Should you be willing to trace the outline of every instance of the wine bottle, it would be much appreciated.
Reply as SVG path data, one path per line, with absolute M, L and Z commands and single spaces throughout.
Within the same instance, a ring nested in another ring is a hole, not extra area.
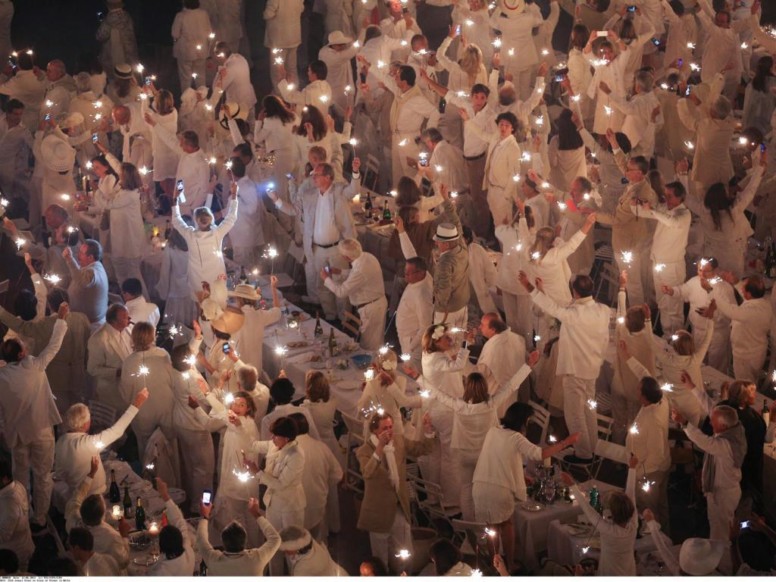
M 334 335 L 334 328 L 332 327 L 330 331 L 328 342 L 329 351 L 330 353 L 330 357 L 334 358 L 337 353 L 337 343 L 336 339 Z
M 365 214 L 367 219 L 371 219 L 372 217 L 372 211 L 373 207 L 371 195 L 368 191 L 366 201 L 364 205 Z
M 767 428 L 770 422 L 770 410 L 767 403 L 768 402 L 764 402 L 762 410 L 762 416 L 765 423 L 766 427 Z
M 241 266 L 240 270 L 239 281 L 240 284 L 246 284 L 248 283 L 248 279 L 244 266 Z
M 141 531 L 145 529 L 145 524 L 146 518 L 145 511 L 142 504 L 142 499 L 138 496 L 136 501 L 135 520 L 135 525 L 137 530 Z
M 382 216 L 383 220 L 387 221 L 391 221 L 392 219 L 392 214 L 388 206 L 388 200 L 386 200 L 384 204 L 384 207 Z
M 124 516 L 127 520 L 132 517 L 132 503 L 131 498 L 129 493 L 129 489 L 128 485 L 125 485 L 124 490 L 123 504 L 124 510 Z
M 115 470 L 111 469 L 111 481 L 109 489 L 109 501 L 113 504 L 118 504 L 121 500 L 121 494 L 120 490 L 116 481 Z
M 314 330 L 314 336 L 315 338 L 319 338 L 323 336 L 323 329 L 321 325 L 320 318 L 320 313 L 316 311 L 316 322 Z

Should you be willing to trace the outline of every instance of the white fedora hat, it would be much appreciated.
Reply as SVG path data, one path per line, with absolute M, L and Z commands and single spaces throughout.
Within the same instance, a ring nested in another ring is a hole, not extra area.
M 697 576 L 707 576 L 713 574 L 719 564 L 724 552 L 728 546 L 728 543 L 721 540 L 712 540 L 704 538 L 690 538 L 685 540 L 681 547 L 679 557 L 679 564 L 682 571 L 690 575 Z
M 331 32 L 328 36 L 328 45 L 332 45 L 349 44 L 353 42 L 352 38 L 348 37 L 343 33 L 338 30 Z
M 437 226 L 436 233 L 433 238 L 436 241 L 443 242 L 456 240 L 459 238 L 460 234 L 457 229 L 456 226 L 450 223 L 442 223 Z
M 229 297 L 238 297 L 246 299 L 250 301 L 258 301 L 261 297 L 253 286 L 249 284 L 238 284 L 233 291 L 229 291 L 228 294 Z
M 75 150 L 71 146 L 56 135 L 50 134 L 44 138 L 41 144 L 41 156 L 46 167 L 54 172 L 63 173 L 72 170 L 75 162 Z
M 312 539 L 311 535 L 307 529 L 296 526 L 287 526 L 280 531 L 281 543 L 279 550 L 282 551 L 297 551 L 311 544 Z

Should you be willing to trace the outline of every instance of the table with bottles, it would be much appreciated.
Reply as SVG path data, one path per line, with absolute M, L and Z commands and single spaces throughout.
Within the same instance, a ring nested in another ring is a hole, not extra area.
M 534 569 L 539 567 L 538 555 L 548 549 L 549 530 L 552 522 L 567 523 L 575 522 L 582 511 L 579 505 L 580 500 L 574 499 L 572 494 L 567 491 L 555 469 L 554 474 L 550 474 L 551 470 L 537 466 L 535 482 L 530 489 L 527 501 L 516 504 L 514 519 L 518 547 L 517 558 L 527 566 Z M 579 484 L 580 490 L 587 493 L 594 490 L 599 494 L 622 489 L 599 480 L 590 480 Z
M 104 461 L 104 467 L 110 483 L 106 496 L 106 522 L 117 528 L 122 515 L 128 520 L 133 530 L 129 535 L 130 557 L 128 571 L 130 575 L 141 576 L 146 574 L 148 567 L 157 561 L 159 556 L 158 534 L 167 521 L 164 512 L 165 503 L 150 481 L 135 473 L 128 463 L 116 459 Z M 170 497 L 178 504 L 184 502 L 185 494 L 181 489 L 169 488 Z M 196 538 L 196 531 L 193 523 L 188 523 L 189 531 L 189 539 L 193 542 Z M 113 485 L 114 475 L 118 496 Z

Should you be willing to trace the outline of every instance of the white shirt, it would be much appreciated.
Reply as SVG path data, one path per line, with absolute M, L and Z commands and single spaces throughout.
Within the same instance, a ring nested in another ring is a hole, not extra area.
M 657 224 L 653 237 L 651 252 L 651 257 L 656 264 L 683 263 L 685 259 L 686 248 L 692 220 L 692 215 L 683 203 L 675 208 L 669 209 L 663 206 L 657 209 L 646 209 L 639 206 L 632 207 L 636 215 L 655 219 Z
M 731 343 L 734 360 L 746 360 L 760 355 L 764 357 L 768 347 L 768 338 L 773 317 L 773 310 L 768 297 L 745 300 L 740 306 L 733 302 L 721 298 L 716 301 L 717 307 L 721 313 L 732 321 L 731 332 Z M 711 296 L 716 297 L 716 287 Z
M 237 180 L 237 198 L 240 204 L 240 211 L 234 226 L 229 233 L 232 246 L 237 247 L 253 248 L 264 244 L 264 237 L 262 228 L 264 207 L 260 201 L 257 186 L 247 175 Z
M 219 74 L 223 75 L 220 81 L 217 81 L 218 86 L 226 93 L 226 102 L 234 102 L 238 103 L 241 109 L 247 113 L 253 108 L 257 101 L 256 95 L 250 79 L 250 68 L 246 59 L 240 53 L 233 53 L 226 60 L 224 64 L 219 70 Z
M 514 377 L 523 366 L 526 358 L 525 339 L 508 329 L 500 333 L 497 333 L 486 341 L 481 352 L 478 363 L 487 365 L 499 385 L 504 386 Z M 494 393 L 496 386 L 489 392 Z
M 148 576 L 191 576 L 197 565 L 195 560 L 196 558 L 193 547 L 193 541 L 190 534 L 190 527 L 182 514 L 180 509 L 171 498 L 164 503 L 169 524 L 177 528 L 182 533 L 184 553 L 173 559 L 169 559 L 163 554 L 160 555 L 159 560 L 148 569 Z
M 369 253 L 362 252 L 361 256 L 352 262 L 350 271 L 344 281 L 340 283 L 336 282 L 330 277 L 325 280 L 324 285 L 339 298 L 348 298 L 352 305 L 359 306 L 373 302 L 385 296 L 385 290 L 380 263 L 375 256 Z
M 29 156 L 33 146 L 33 140 L 32 135 L 28 129 L 21 123 L 16 126 L 9 129 L 7 123 L 5 114 L 0 119 L 0 173 L 8 178 L 11 178 L 24 172 L 29 168 Z
M 133 299 L 126 301 L 125 305 L 129 312 L 131 322 L 134 324 L 141 322 L 146 322 L 156 327 L 160 319 L 160 314 L 158 306 L 156 304 L 146 301 L 142 295 Z
M 637 434 L 629 430 L 626 439 L 626 451 L 636 456 L 642 464 L 639 470 L 643 470 L 647 474 L 655 472 L 665 472 L 669 470 L 671 465 L 671 458 L 668 440 L 669 414 L 669 403 L 668 398 L 662 397 L 659 403 L 642 406 L 637 414 L 633 424 L 637 429 Z M 635 375 L 640 379 L 645 376 L 646 369 L 634 358 L 630 358 L 628 363 Z
M 282 449 L 277 448 L 272 441 L 255 441 L 251 447 L 252 452 L 266 455 L 266 465 L 264 470 L 259 473 L 259 483 L 267 486 L 263 499 L 265 506 L 269 508 L 274 503 L 274 508 L 282 512 L 290 512 L 304 510 L 306 506 L 306 499 L 302 483 L 305 466 L 305 456 L 297 440 L 288 442 Z
M 556 374 L 569 374 L 585 380 L 593 380 L 598 377 L 609 340 L 609 328 L 610 311 L 607 306 L 598 303 L 591 297 L 576 299 L 569 307 L 560 307 L 546 295 L 535 289 L 530 293 L 535 303 L 548 314 L 561 321 L 559 341 L 559 353 Z
M 177 60 L 188 61 L 205 60 L 208 56 L 208 51 L 210 44 L 208 36 L 212 30 L 211 24 L 207 12 L 202 8 L 191 9 L 185 8 L 176 14 L 171 31 L 174 43 L 173 50 L 173 55 Z
M 709 436 L 689 422 L 684 428 L 686 434 L 691 441 L 707 455 L 715 456 L 714 491 L 740 488 L 741 474 L 741 469 L 735 466 L 732 450 L 730 444 L 726 439 L 718 438 L 719 435 Z
M 474 241 L 468 245 L 469 269 L 469 276 L 471 285 L 474 290 L 480 310 L 484 313 L 495 312 L 497 309 L 489 290 L 496 285 L 497 271 L 492 259 L 484 247 Z
M 500 486 L 509 489 L 518 501 L 526 501 L 527 495 L 523 467 L 524 460 L 542 461 L 542 449 L 532 443 L 520 433 L 501 427 L 495 427 L 488 430 L 473 476 L 472 483 L 484 483 Z
M 104 577 L 117 576 L 121 575 L 120 569 L 114 558 L 109 555 L 95 552 L 83 566 L 83 570 L 84 576 L 95 577 Z
M 181 150 L 181 154 L 176 172 L 176 180 L 182 180 L 186 202 L 180 202 L 183 213 L 191 215 L 196 208 L 204 205 L 210 190 L 210 170 L 207 159 L 203 151 L 200 149 L 191 153 L 186 153 Z M 157 125 L 155 129 L 161 127 Z
M 439 110 L 426 99 L 417 85 L 404 93 L 389 79 L 384 77 L 380 80 L 386 81 L 386 86 L 394 95 L 391 113 L 391 129 L 395 134 L 416 137 L 420 132 L 423 122 L 427 120 L 427 127 L 437 127 L 440 117 Z
M 447 185 L 449 192 L 458 192 L 463 190 L 468 187 L 469 181 L 461 150 L 444 140 L 436 145 L 429 159 L 429 166 L 433 171 L 433 183 L 436 189 L 442 184 Z
M 58 479 L 64 480 L 72 491 L 76 489 L 82 481 L 85 474 L 89 473 L 92 456 L 99 455 L 103 448 L 109 446 L 123 435 L 139 410 L 131 404 L 126 411 L 113 426 L 100 433 L 92 435 L 81 432 L 69 432 L 62 435 L 57 441 L 55 448 L 55 473 Z M 91 487 L 88 494 L 102 494 L 107 490 L 106 477 L 104 467 L 100 461 L 95 475 L 91 482 Z
M 470 101 L 464 98 L 460 98 L 449 90 L 444 99 L 449 103 L 467 111 L 469 118 L 467 122 L 463 124 L 464 130 L 464 140 L 463 155 L 467 158 L 473 158 L 478 157 L 486 153 L 489 145 L 487 140 L 482 139 L 481 134 L 487 134 L 494 130 L 496 115 L 492 108 L 487 104 L 479 111 L 475 113 Z M 472 125 L 476 125 L 479 132 L 472 129 Z
M 622 132 L 627 135 L 633 148 L 638 148 L 639 153 L 649 158 L 654 154 L 656 127 L 663 125 L 662 112 L 658 115 L 655 122 L 652 121 L 652 111 L 661 105 L 653 91 L 649 92 L 636 94 L 628 102 L 623 98 L 613 94 L 609 96 L 612 104 L 626 116 L 622 126 Z
M 20 361 L 8 364 L 0 368 L 0 410 L 8 446 L 14 447 L 18 444 L 27 444 L 36 441 L 45 433 L 51 431 L 53 426 L 62 422 L 45 371 L 48 365 L 60 349 L 67 329 L 66 320 L 56 319 L 51 338 L 48 344 L 37 357 L 29 355 Z
M 432 324 L 433 314 L 433 278 L 427 273 L 423 280 L 415 283 L 408 284 L 401 296 L 396 312 L 396 326 L 402 353 L 411 353 L 420 347 L 422 336 L 428 326 Z
M 265 517 L 259 516 L 257 520 L 260 529 L 266 540 L 263 545 L 258 548 L 244 550 L 238 553 L 227 553 L 213 549 L 209 541 L 208 529 L 209 521 L 204 519 L 200 520 L 197 531 L 197 550 L 204 560 L 208 568 L 208 575 L 213 576 L 262 576 L 267 565 L 280 546 L 281 539 L 278 533 Z
M 297 436 L 298 445 L 304 454 L 305 461 L 302 481 L 306 502 L 304 527 L 309 529 L 319 525 L 324 517 L 327 500 L 331 490 L 335 492 L 337 483 L 342 479 L 343 473 L 341 466 L 327 445 L 305 434 Z
M 240 355 L 242 361 L 254 367 L 261 373 L 263 366 L 263 341 L 265 328 L 279 321 L 281 317 L 280 309 L 274 307 L 268 310 L 256 309 L 249 305 L 244 305 L 241 310 L 245 317 L 242 328 L 232 336 Z
M 315 80 L 300 90 L 296 88 L 285 80 L 281 80 L 278 84 L 278 88 L 284 100 L 288 102 L 300 105 L 313 105 L 325 114 L 331 104 L 332 96 L 332 90 L 330 84 L 325 80 Z
M 315 209 L 315 217 L 313 233 L 313 244 L 327 246 L 337 243 L 340 239 L 340 232 L 334 219 L 335 209 L 334 207 L 335 203 L 333 189 L 330 187 L 326 192 L 322 193 L 316 190 L 317 202 Z
M 357 48 L 352 45 L 341 51 L 336 51 L 329 46 L 325 46 L 320 49 L 318 57 L 321 60 L 327 65 L 327 81 L 333 93 L 333 98 L 336 103 L 346 105 L 352 102 L 351 96 L 355 94 L 355 86 L 352 73 L 351 60 L 356 56 Z M 345 88 L 350 86 L 350 90 L 346 96 Z

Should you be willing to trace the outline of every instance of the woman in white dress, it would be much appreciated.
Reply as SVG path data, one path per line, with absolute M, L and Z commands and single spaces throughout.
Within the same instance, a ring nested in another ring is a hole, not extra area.
M 112 241 L 111 248 L 111 260 L 119 286 L 127 279 L 136 278 L 141 282 L 144 296 L 149 301 L 149 295 L 141 271 L 141 261 L 147 247 L 144 224 L 142 216 L 140 190 L 143 186 L 141 175 L 136 167 L 129 163 L 122 163 L 120 167 L 118 189 L 112 197 L 103 202 L 102 208 L 109 213 L 110 232 Z
M 150 130 L 152 137 L 153 165 L 153 180 L 158 182 L 165 195 L 172 201 L 174 185 L 179 159 L 178 152 L 169 147 L 165 141 L 159 137 L 158 133 Z M 154 119 L 155 123 L 161 125 L 174 135 L 178 133 L 178 113 L 174 105 L 173 95 L 168 91 L 163 89 L 158 91 L 153 97 L 153 103 L 148 107 L 148 99 L 141 100 L 141 109 L 144 118 L 147 113 Z M 149 124 L 149 128 L 154 127 Z
M 440 45 L 436 53 L 439 64 L 449 73 L 449 79 L 447 85 L 448 90 L 456 93 L 461 91 L 468 94 L 474 84 L 488 85 L 488 72 L 484 64 L 483 54 L 479 46 L 463 36 L 457 34 L 455 26 L 451 26 L 449 34 Z M 458 36 L 460 40 L 459 52 L 461 56 L 457 61 L 449 58 L 446 54 L 452 42 Z
M 513 520 L 516 503 L 526 501 L 527 495 L 523 466 L 524 460 L 541 461 L 573 444 L 578 440 L 580 434 L 576 433 L 553 445 L 543 448 L 533 444 L 523 434 L 528 420 L 533 414 L 533 409 L 528 403 L 518 403 L 511 404 L 501 421 L 501 425 L 490 429 L 487 433 L 476 466 L 473 477 L 473 497 L 476 521 L 493 526 L 501 537 L 501 544 L 505 551 L 508 570 L 513 566 L 515 538 Z M 498 548 L 498 540 L 493 542 Z
M 257 119 L 254 132 L 253 141 L 256 148 L 262 147 L 266 155 L 274 154 L 275 160 L 272 172 L 274 182 L 278 192 L 284 200 L 288 200 L 286 175 L 296 171 L 296 160 L 294 156 L 294 139 L 293 129 L 298 120 L 296 114 L 287 108 L 277 96 L 269 95 L 262 100 L 263 108 Z
M 313 105 L 306 106 L 295 133 L 295 144 L 297 165 L 296 169 L 299 182 L 304 179 L 305 162 L 308 158 L 308 151 L 314 146 L 322 147 L 326 152 L 326 160 L 331 163 L 334 142 L 331 137 L 325 117 L 322 111 Z
M 498 425 L 497 411 L 500 405 L 519 388 L 523 381 L 528 377 L 539 358 L 539 351 L 534 351 L 527 362 L 505 385 L 499 387 L 491 397 L 489 393 L 487 379 L 477 371 L 468 375 L 464 385 L 464 396 L 459 399 L 452 398 L 434 388 L 429 395 L 454 411 L 454 418 L 452 441 L 452 447 L 455 451 L 455 467 L 459 475 L 461 486 L 460 506 L 462 510 L 464 520 L 474 521 L 475 517 L 474 503 L 472 493 L 474 471 L 487 433 L 491 428 Z
M 558 133 L 550 140 L 548 154 L 551 169 L 550 174 L 550 183 L 563 192 L 568 192 L 574 179 L 580 176 L 587 178 L 587 167 L 584 143 L 575 123 L 572 119 L 574 113 L 569 109 L 563 109 L 556 120 Z
M 330 385 L 323 372 L 315 370 L 308 370 L 305 376 L 305 387 L 306 397 L 301 406 L 307 409 L 312 417 L 318 432 L 321 441 L 326 444 L 344 468 L 344 456 L 334 433 L 335 415 L 337 408 L 337 402 L 330 393 Z
M 612 516 L 606 519 L 593 508 L 572 477 L 567 473 L 562 474 L 565 483 L 570 487 L 584 514 L 599 532 L 601 540 L 598 576 L 636 576 L 636 568 L 634 547 L 638 530 L 638 513 L 635 506 L 636 468 L 639 459 L 631 454 L 625 492 L 615 491 L 609 493 L 604 504 Z
M 162 260 L 159 278 L 156 288 L 158 296 L 165 298 L 164 317 L 164 322 L 169 325 L 191 321 L 197 317 L 197 306 L 191 296 L 188 279 L 188 245 L 179 232 L 172 230 L 162 253 Z

